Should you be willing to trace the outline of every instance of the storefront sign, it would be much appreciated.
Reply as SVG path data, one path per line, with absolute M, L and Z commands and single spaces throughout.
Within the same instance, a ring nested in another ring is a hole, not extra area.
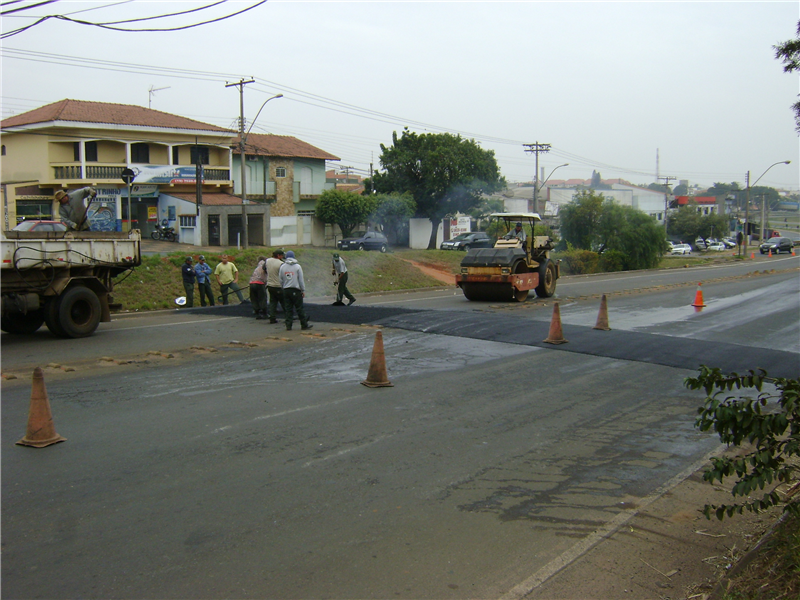
M 137 165 L 131 168 L 136 174 L 135 181 L 139 184 L 173 184 L 196 183 L 196 168 L 194 165 L 188 166 L 180 166 L 168 165 L 164 166 L 146 165 Z

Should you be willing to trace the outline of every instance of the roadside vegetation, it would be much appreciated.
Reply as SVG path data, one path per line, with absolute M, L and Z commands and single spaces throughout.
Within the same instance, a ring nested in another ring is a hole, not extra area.
M 723 600 L 775 600 L 783 598 L 800 598 L 800 461 L 800 379 L 770 378 L 765 370 L 751 371 L 744 375 L 722 373 L 719 369 L 702 366 L 697 377 L 690 377 L 685 380 L 686 388 L 704 391 L 706 398 L 698 413 L 696 427 L 702 431 L 715 431 L 723 443 L 740 448 L 742 452 L 734 456 L 714 457 L 702 478 L 712 485 L 731 477 L 736 480 L 731 490 L 733 503 L 718 505 L 706 505 L 703 510 L 707 518 L 731 518 L 746 512 L 760 512 L 775 507 L 783 507 L 783 516 L 754 555 L 723 582 Z
M 455 276 L 465 255 L 462 251 L 395 249 L 385 254 L 377 252 L 342 252 L 350 274 L 348 286 L 354 294 L 406 290 L 448 285 L 422 272 L 413 263 Z M 122 311 L 143 311 L 176 308 L 175 299 L 184 295 L 180 269 L 187 256 L 186 252 L 174 252 L 161 256 L 143 256 L 142 265 L 128 274 L 115 279 L 114 302 L 122 305 Z M 308 297 L 334 296 L 333 278 L 330 273 L 333 249 L 294 248 L 298 260 L 303 268 Z M 239 270 L 239 284 L 246 296 L 250 278 L 259 256 L 269 256 L 272 248 L 252 248 L 247 250 L 225 249 Z M 661 258 L 658 268 L 680 268 L 725 260 L 735 260 L 727 253 L 719 253 L 726 255 L 666 256 Z M 562 259 L 562 274 L 575 274 L 588 272 L 584 270 L 574 270 L 568 257 L 570 253 L 554 253 L 553 259 Z M 213 268 L 219 263 L 223 249 L 218 253 L 205 255 L 208 264 Z M 215 297 L 219 297 L 219 287 L 212 275 L 212 287 Z M 196 264 L 199 252 L 192 252 L 192 257 Z M 195 304 L 199 306 L 199 295 L 195 293 Z

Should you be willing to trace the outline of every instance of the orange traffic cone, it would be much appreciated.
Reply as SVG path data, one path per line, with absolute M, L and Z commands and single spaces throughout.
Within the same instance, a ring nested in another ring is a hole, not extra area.
M 692 306 L 697 307 L 705 307 L 706 305 L 704 304 L 703 295 L 701 287 L 702 283 L 699 281 L 694 302 L 693 301 Z
M 751 253 L 751 257 L 750 257 L 751 259 L 755 259 L 755 257 L 754 253 L 755 252 Z
M 771 258 L 773 256 L 771 248 L 769 251 L 769 255 L 767 255 Z
M 379 329 L 376 333 L 368 375 L 366 380 L 361 382 L 362 385 L 369 387 L 393 387 L 393 384 L 388 380 L 385 361 L 385 357 L 382 333 Z
M 568 341 L 563 336 L 560 312 L 560 308 L 558 303 L 554 303 L 554 306 L 548 338 L 544 340 L 545 343 L 558 344 L 567 343 Z
M 603 294 L 601 300 L 600 308 L 596 324 L 593 329 L 602 330 L 610 330 L 608 319 L 607 299 L 605 294 Z
M 66 440 L 57 434 L 54 427 L 49 400 L 45 387 L 42 368 L 38 367 L 33 372 L 31 397 L 26 435 L 16 444 L 40 448 Z

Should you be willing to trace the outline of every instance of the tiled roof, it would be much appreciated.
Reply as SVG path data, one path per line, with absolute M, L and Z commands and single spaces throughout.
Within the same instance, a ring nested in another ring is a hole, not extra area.
M 6 128 L 59 121 L 151 127 L 160 128 L 197 130 L 224 133 L 234 136 L 235 132 L 227 129 L 171 114 L 138 106 L 64 99 L 58 102 L 41 107 L 25 113 L 2 120 L 0 126 Z
M 242 201 L 241 198 L 225 193 L 204 193 L 202 196 L 202 205 L 209 205 L 220 206 L 231 205 L 241 205 Z M 182 200 L 187 201 L 192 203 L 196 203 L 196 193 L 187 193 L 165 192 L 166 195 Z
M 287 158 L 306 158 L 328 160 L 341 160 L 340 158 L 292 136 L 283 136 L 268 134 L 251 134 L 246 137 L 247 141 L 245 151 L 247 155 L 258 155 Z M 237 135 L 233 150 L 234 154 L 239 154 L 239 138 Z

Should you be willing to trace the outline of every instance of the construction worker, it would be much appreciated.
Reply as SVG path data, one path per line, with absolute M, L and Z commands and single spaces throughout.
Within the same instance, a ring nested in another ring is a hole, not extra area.
M 344 260 L 338 253 L 334 253 L 333 258 L 332 275 L 337 276 L 337 293 L 335 302 L 332 304 L 335 306 L 344 306 L 343 298 L 348 298 L 348 306 L 354 303 L 356 299 L 347 288 L 348 274 L 346 265 Z
M 61 190 L 55 193 L 55 199 L 59 204 L 59 215 L 63 223 L 72 231 L 89 230 L 90 226 L 87 214 L 87 206 L 84 200 L 88 197 L 95 198 L 97 194 L 96 188 L 86 187 L 71 191 L 68 193 Z
M 287 251 L 285 255 L 285 262 L 280 268 L 280 279 L 283 292 L 286 330 L 291 330 L 295 309 L 301 324 L 301 329 L 306 330 L 314 327 L 308 323 L 308 318 L 304 312 L 303 302 L 305 287 L 302 268 L 296 259 L 293 251 Z
M 515 238 L 519 240 L 524 244 L 526 242 L 527 238 L 526 234 L 523 228 L 523 224 L 521 222 L 517 222 L 515 228 L 509 232 L 504 236 L 504 239 L 509 240 Z

